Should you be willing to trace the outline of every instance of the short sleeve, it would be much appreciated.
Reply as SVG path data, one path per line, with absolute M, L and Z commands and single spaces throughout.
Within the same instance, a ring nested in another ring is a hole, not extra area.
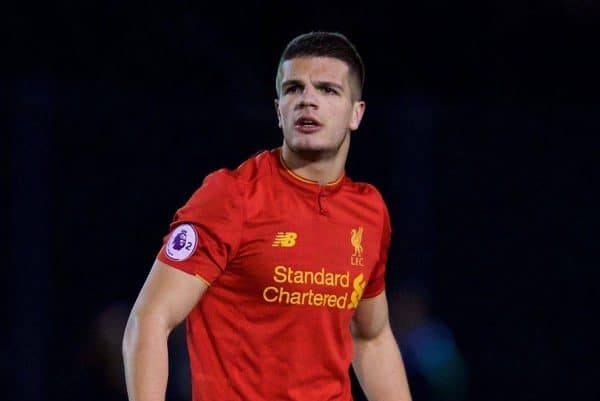
M 389 249 L 391 240 L 391 226 L 389 214 L 384 202 L 383 204 L 382 229 L 379 255 L 378 260 L 369 280 L 362 297 L 363 299 L 368 298 L 372 298 L 380 294 L 385 288 L 385 275 Z
M 171 266 L 198 277 L 210 285 L 226 270 L 229 261 L 234 257 L 238 247 L 241 235 L 242 217 L 241 201 L 242 191 L 233 173 L 227 170 L 220 170 L 207 176 L 201 186 L 191 197 L 175 214 L 170 226 L 170 232 L 163 238 L 163 245 L 157 257 L 161 261 Z

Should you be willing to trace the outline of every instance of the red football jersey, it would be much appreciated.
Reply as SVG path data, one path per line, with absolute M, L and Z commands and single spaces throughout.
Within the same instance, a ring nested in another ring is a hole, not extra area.
M 385 289 L 384 275 L 390 239 L 390 224 L 387 209 L 379 192 L 370 184 L 356 183 L 345 176 L 333 183 L 323 186 L 295 175 L 283 162 L 280 149 L 259 153 L 234 170 L 219 170 L 207 176 L 202 185 L 176 214 L 158 257 L 164 263 L 193 275 L 206 282 L 209 287 L 187 318 L 187 337 L 191 367 L 193 401 L 256 400 L 334 400 L 347 401 L 352 399 L 348 371 L 352 356 L 351 318 L 361 298 L 375 297 Z

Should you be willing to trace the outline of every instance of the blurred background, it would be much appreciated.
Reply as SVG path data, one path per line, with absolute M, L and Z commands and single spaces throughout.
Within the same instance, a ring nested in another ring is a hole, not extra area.
M 4 331 L 2 349 L 3 400 L 125 400 L 120 345 L 125 321 L 175 212 L 213 169 L 233 167 L 257 151 L 281 144 L 273 106 L 275 70 L 282 49 L 292 37 L 310 30 L 342 31 L 355 43 L 366 64 L 366 116 L 354 136 L 347 172 L 353 179 L 375 183 L 388 202 L 394 229 L 387 281 L 392 324 L 403 352 L 414 400 L 594 400 L 599 398 L 594 302 L 597 298 L 598 260 L 594 255 L 599 213 L 595 170 L 600 126 L 598 41 L 600 6 L 591 0 L 501 1 L 428 1 L 393 4 L 285 2 L 260 1 L 209 5 L 199 2 L 21 2 L 0 15 L 5 40 L 1 80 L 5 122 L 2 143 L 7 192 L 3 199 L 9 265 L 2 270 Z M 179 327 L 171 337 L 169 400 L 189 400 L 189 375 L 182 331 Z M 354 398 L 365 400 L 357 386 Z

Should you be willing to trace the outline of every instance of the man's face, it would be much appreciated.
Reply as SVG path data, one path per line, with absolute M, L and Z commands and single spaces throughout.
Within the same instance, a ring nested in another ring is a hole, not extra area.
M 357 129 L 364 111 L 364 101 L 352 101 L 352 90 L 348 65 L 341 60 L 327 57 L 304 57 L 286 60 L 281 67 L 281 84 L 279 97 L 275 102 L 279 125 L 283 132 L 285 145 L 295 152 L 337 152 L 348 136 L 350 131 Z

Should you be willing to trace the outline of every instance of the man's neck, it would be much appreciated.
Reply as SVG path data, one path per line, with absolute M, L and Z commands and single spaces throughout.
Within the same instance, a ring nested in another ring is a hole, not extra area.
M 294 152 L 284 144 L 282 147 L 282 158 L 287 168 L 297 175 L 308 180 L 315 181 L 322 185 L 337 181 L 344 173 L 345 163 L 348 151 L 348 144 L 344 143 L 336 153 L 330 153 Z

